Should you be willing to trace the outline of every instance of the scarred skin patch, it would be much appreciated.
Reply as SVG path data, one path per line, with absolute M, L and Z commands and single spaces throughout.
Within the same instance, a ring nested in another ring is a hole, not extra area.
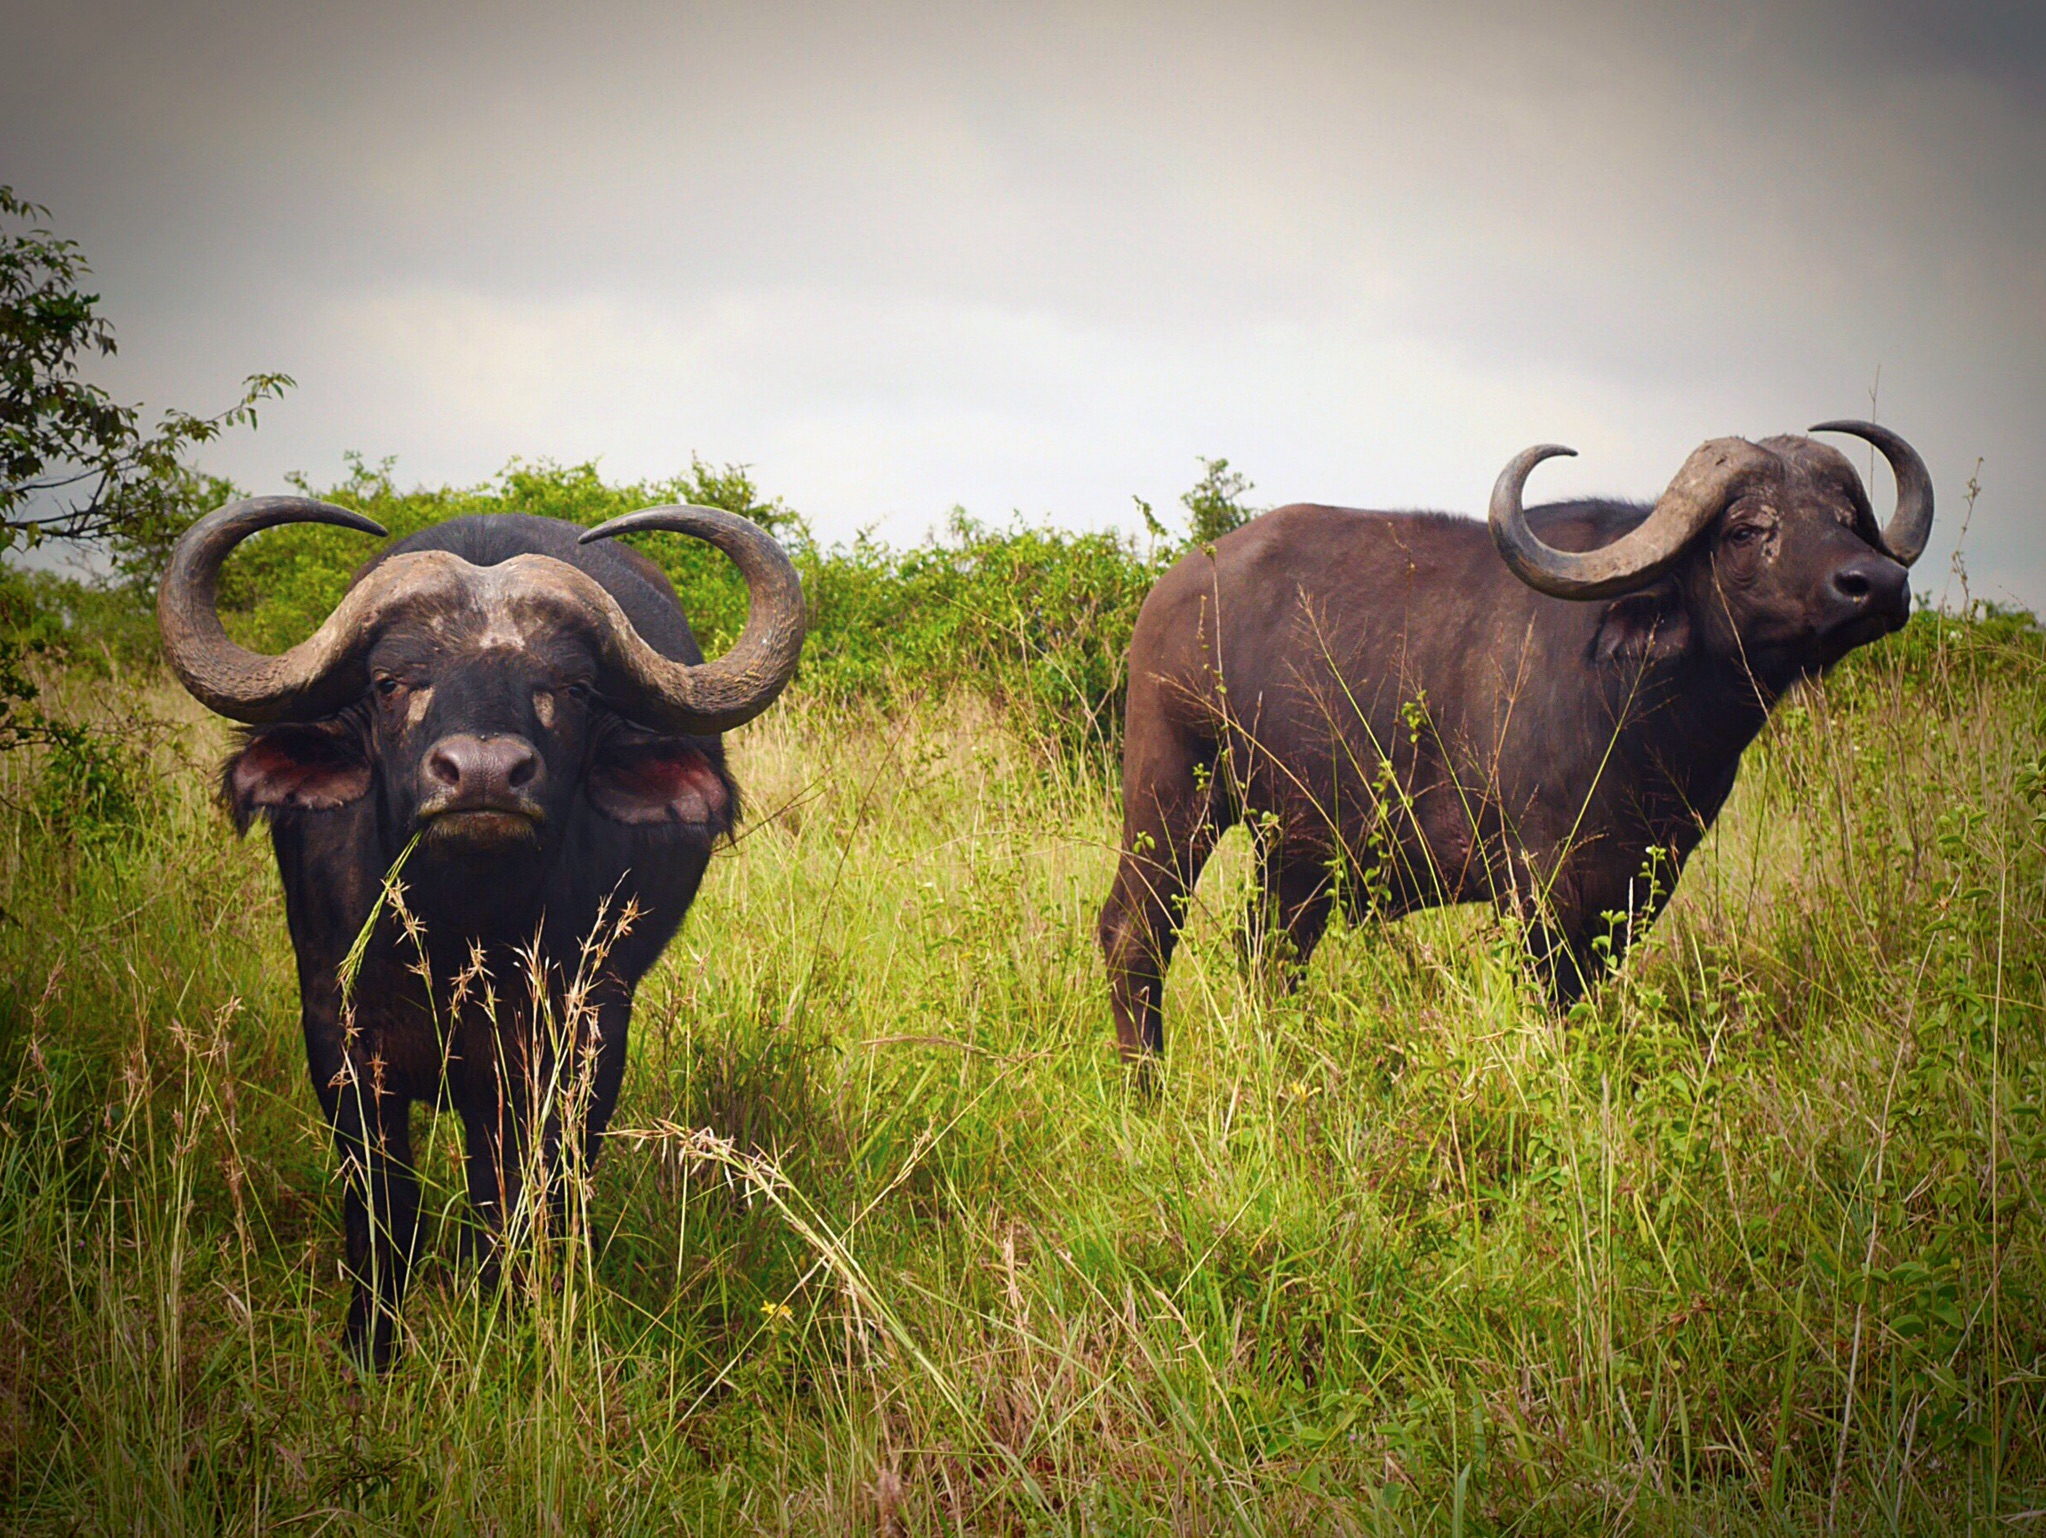
M 499 604 L 491 606 L 486 624 L 471 644 L 479 651 L 501 650 L 520 651 L 526 650 L 533 634 L 533 627 L 523 621 L 510 605 Z
M 416 729 L 426 718 L 432 703 L 434 691 L 431 686 L 422 686 L 412 691 L 407 703 L 406 721 L 409 728 Z

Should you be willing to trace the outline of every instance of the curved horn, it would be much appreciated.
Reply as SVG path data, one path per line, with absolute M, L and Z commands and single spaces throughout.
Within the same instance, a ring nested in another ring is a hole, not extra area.
M 1904 438 L 1872 422 L 1844 419 L 1815 424 L 1809 432 L 1845 432 L 1869 442 L 1883 454 L 1894 474 L 1897 487 L 1897 506 L 1882 535 L 1883 543 L 1894 558 L 1907 567 L 1916 562 L 1928 543 L 1935 510 L 1931 476 L 1921 457 Z
M 752 521 L 723 510 L 682 504 L 647 509 L 614 518 L 580 536 L 583 544 L 629 532 L 664 530 L 687 534 L 718 547 L 737 565 L 747 585 L 750 610 L 740 637 L 723 657 L 697 666 L 675 662 L 654 651 L 627 625 L 614 638 L 614 677 L 606 685 L 627 713 L 680 733 L 709 734 L 732 729 L 765 711 L 794 674 L 805 633 L 805 607 L 799 577 L 779 543 Z
M 1489 522 L 1495 545 L 1516 576 L 1539 592 L 1565 599 L 1595 599 L 1637 590 L 1654 581 L 1678 561 L 1689 542 L 1723 510 L 1741 474 L 1764 463 L 1767 452 L 1737 437 L 1709 440 L 1690 456 L 1641 525 L 1610 545 L 1584 552 L 1563 552 L 1543 542 L 1527 524 L 1522 499 L 1526 477 L 1542 460 L 1575 452 L 1559 445 L 1537 445 L 1516 456 L 1500 474 L 1491 496 Z
M 248 725 L 319 716 L 341 706 L 353 691 L 334 675 L 346 649 L 343 632 L 362 623 L 359 583 L 314 636 L 279 657 L 255 653 L 238 646 L 225 634 L 216 607 L 218 575 L 227 557 L 242 540 L 263 529 L 289 523 L 327 524 L 383 537 L 388 531 L 364 515 L 307 498 L 275 496 L 246 499 L 225 505 L 200 519 L 178 541 L 158 592 L 158 620 L 167 660 L 187 689 L 210 709 Z

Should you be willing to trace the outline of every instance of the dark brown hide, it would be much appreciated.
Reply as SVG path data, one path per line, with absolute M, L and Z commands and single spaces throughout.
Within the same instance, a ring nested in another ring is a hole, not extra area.
M 1438 904 L 1488 900 L 1526 919 L 1535 958 L 1559 999 L 1574 997 L 1605 960 L 1594 945 L 1614 911 L 1637 917 L 1612 937 L 1615 951 L 1659 906 L 1732 787 L 1740 756 L 1783 688 L 1903 623 L 1909 612 L 1906 571 L 1886 550 L 1858 479 L 1843 455 L 1805 437 L 1707 444 L 1673 488 L 1692 498 L 1703 465 L 1719 477 L 1719 502 L 1683 512 L 1694 533 L 1675 555 L 1658 547 L 1647 587 L 1613 596 L 1611 570 L 1588 568 L 1608 596 L 1575 602 L 1539 593 L 1512 574 L 1483 523 L 1453 516 L 1298 505 L 1277 509 L 1184 559 L 1156 583 L 1138 618 L 1131 649 L 1123 782 L 1123 855 L 1099 924 L 1120 1043 L 1130 1056 L 1162 1050 L 1161 987 L 1188 895 L 1219 834 L 1240 819 L 1252 828 L 1263 895 L 1253 904 L 1252 941 L 1277 945 L 1296 968 L 1310 958 L 1334 906 L 1391 916 Z M 1610 547 L 1641 526 L 1651 510 L 1635 503 L 1581 502 L 1531 510 L 1525 525 L 1553 553 Z
M 267 521 L 345 521 L 300 500 L 224 508 L 181 544 L 181 582 L 161 604 L 168 647 L 195 694 L 255 724 L 223 772 L 222 793 L 239 827 L 268 818 L 296 958 L 309 1071 L 342 1160 L 351 1301 L 344 1339 L 352 1355 L 375 1366 L 389 1361 L 418 1232 L 419 1190 L 411 1159 L 411 1106 L 451 1106 L 463 1119 L 470 1201 L 490 1264 L 530 1171 L 547 1181 L 541 1210 L 559 1213 L 566 1124 L 550 1083 L 590 1071 L 579 1136 L 591 1160 L 620 1092 L 634 988 L 684 920 L 716 841 L 733 827 L 739 803 L 716 729 L 767 706 L 793 669 L 803 613 L 792 570 L 763 533 L 663 509 L 655 526 L 717 531 L 750 579 L 753 639 L 706 667 L 666 577 L 638 554 L 558 521 L 509 515 L 455 520 L 398 542 L 365 567 L 327 626 L 284 658 L 259 658 L 227 642 L 211 610 L 212 578 L 232 541 Z M 416 838 L 401 874 L 412 929 L 378 899 L 385 875 Z M 370 934 L 351 997 L 341 994 L 342 962 L 367 924 Z

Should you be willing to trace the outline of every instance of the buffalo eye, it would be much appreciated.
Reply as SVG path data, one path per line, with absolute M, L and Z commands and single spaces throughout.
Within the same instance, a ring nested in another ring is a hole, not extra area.
M 1744 524 L 1736 527 L 1727 534 L 1726 541 L 1736 547 L 1750 545 L 1764 533 L 1761 526 L 1753 524 Z
M 373 686 L 377 695 L 382 699 L 389 700 L 397 694 L 402 686 L 398 679 L 391 675 L 381 675 L 375 679 Z
M 589 684 L 579 681 L 568 684 L 561 692 L 574 701 L 580 704 L 588 702 L 591 697 L 592 691 Z

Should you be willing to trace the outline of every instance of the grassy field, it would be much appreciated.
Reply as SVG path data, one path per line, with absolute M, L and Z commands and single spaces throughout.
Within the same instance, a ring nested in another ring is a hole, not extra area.
M 343 1367 L 336 1170 L 306 1078 L 289 949 L 266 842 L 237 843 L 208 796 L 225 734 L 164 681 L 72 673 L 52 682 L 53 709 L 146 721 L 113 753 L 9 754 L 0 783 L 0 1527 L 31 1533 L 1163 1532 L 2046 1531 L 2046 780 L 2046 667 L 2038 631 L 1928 616 L 1779 712 L 1668 914 L 1599 1001 L 1560 1021 L 1537 1002 L 1490 913 L 1465 909 L 1334 935 L 1292 997 L 1258 988 L 1236 959 L 1246 855 L 1235 834 L 1208 874 L 1168 995 L 1169 1057 L 1153 1093 L 1134 1090 L 1116 1060 L 1092 922 L 1112 868 L 1115 797 L 1100 772 L 1045 753 L 970 694 L 874 716 L 796 696 L 732 740 L 754 817 L 641 995 L 618 1131 L 576 1205 L 593 1242 L 539 1246 L 502 1299 L 455 1262 L 459 1125 L 443 1116 L 424 1140 L 433 1219 L 401 1366 L 368 1383 Z

